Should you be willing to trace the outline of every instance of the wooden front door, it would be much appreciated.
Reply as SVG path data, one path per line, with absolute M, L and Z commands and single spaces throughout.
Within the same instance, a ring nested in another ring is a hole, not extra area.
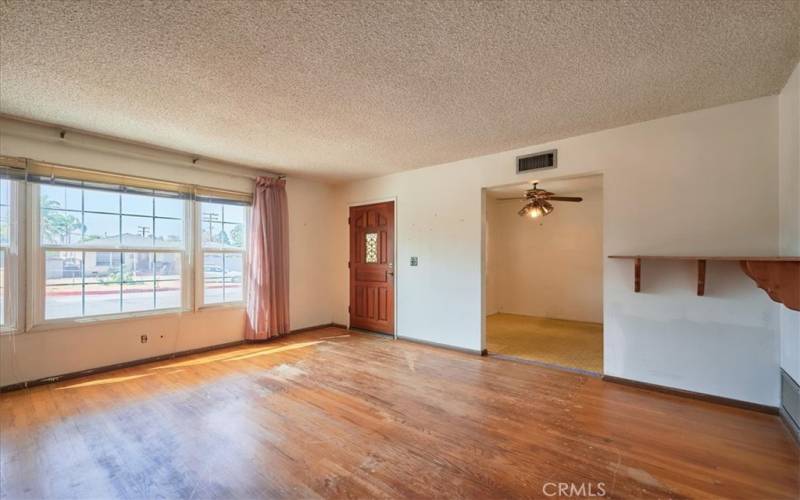
M 385 202 L 380 204 L 351 207 L 349 216 L 350 234 L 350 326 L 382 333 L 394 334 L 394 202 Z

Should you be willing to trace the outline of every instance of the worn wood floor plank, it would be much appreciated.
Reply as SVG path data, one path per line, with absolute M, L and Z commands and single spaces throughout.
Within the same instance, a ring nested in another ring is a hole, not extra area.
M 601 381 L 599 379 L 330 328 L 291 336 L 264 344 L 240 346 L 116 371 L 0 395 L 0 498 L 436 498 L 542 498 L 548 483 L 564 483 L 602 489 L 611 498 L 797 498 L 800 494 L 800 452 L 778 417 Z

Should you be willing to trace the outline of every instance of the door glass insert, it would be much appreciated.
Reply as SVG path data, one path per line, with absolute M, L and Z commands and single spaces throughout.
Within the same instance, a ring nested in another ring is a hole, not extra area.
M 366 233 L 365 238 L 366 242 L 365 263 L 377 263 L 378 261 L 377 243 L 378 237 L 378 233 Z

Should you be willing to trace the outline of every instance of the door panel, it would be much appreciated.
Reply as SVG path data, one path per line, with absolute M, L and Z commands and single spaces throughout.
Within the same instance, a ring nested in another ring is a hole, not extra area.
M 387 334 L 394 334 L 394 202 L 387 202 L 371 205 L 350 207 L 350 326 Z
M 384 270 L 366 270 L 360 269 L 355 272 L 357 282 L 384 283 L 388 281 L 389 277 Z

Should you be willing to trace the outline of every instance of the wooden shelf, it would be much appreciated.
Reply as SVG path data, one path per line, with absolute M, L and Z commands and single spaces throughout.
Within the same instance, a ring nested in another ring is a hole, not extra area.
M 608 258 L 634 260 L 634 291 L 639 292 L 641 288 L 641 260 L 695 261 L 697 265 L 697 296 L 703 296 L 705 292 L 706 276 L 706 261 L 718 261 L 739 262 L 742 270 L 749 277 L 775 301 L 783 304 L 790 309 L 800 311 L 800 257 L 791 256 L 787 257 L 768 256 L 679 256 L 644 255 L 612 255 Z

